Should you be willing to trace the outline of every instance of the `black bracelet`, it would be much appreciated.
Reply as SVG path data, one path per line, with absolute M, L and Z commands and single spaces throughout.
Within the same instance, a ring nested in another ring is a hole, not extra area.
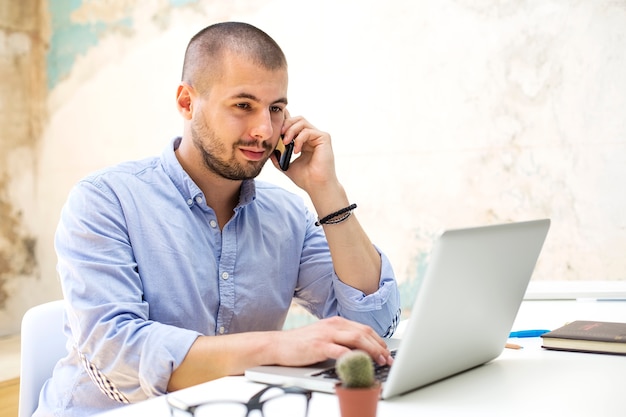
M 351 204 L 350 206 L 343 208 L 324 217 L 318 220 L 314 225 L 319 226 L 326 224 L 336 224 L 345 221 L 351 214 L 352 210 L 353 210 L 358 206 L 355 204 Z M 342 216 L 341 218 L 337 219 L 338 216 Z
M 338 224 L 346 220 L 351 216 L 352 212 L 350 211 L 346 213 L 345 213 L 340 216 L 333 218 L 329 220 L 324 223 L 325 225 Z

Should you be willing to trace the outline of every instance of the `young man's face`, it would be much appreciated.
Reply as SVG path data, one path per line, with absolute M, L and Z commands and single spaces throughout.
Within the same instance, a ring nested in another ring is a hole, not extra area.
M 227 179 L 240 180 L 256 177 L 259 173 L 276 146 L 285 117 L 285 113 L 288 78 L 286 68 L 275 70 L 267 70 L 247 60 L 228 54 L 225 58 L 221 76 L 214 78 L 205 92 L 194 100 L 194 111 L 191 126 L 191 133 L 195 148 L 200 152 L 206 168 Z

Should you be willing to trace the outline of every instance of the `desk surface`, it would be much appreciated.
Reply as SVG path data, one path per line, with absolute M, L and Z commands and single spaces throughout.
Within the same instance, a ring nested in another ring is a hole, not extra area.
M 622 380 L 626 374 L 626 356 L 550 351 L 541 348 L 541 338 L 513 339 L 524 348 L 519 350 L 505 349 L 500 356 L 490 363 L 396 398 L 379 402 L 378 417 L 421 416 L 526 416 L 531 415 L 606 416 L 623 414 L 624 408 Z M 524 301 L 512 330 L 543 328 L 552 329 L 574 320 L 626 321 L 626 301 Z M 190 402 L 222 398 L 246 399 L 259 389 L 261 385 L 249 382 L 242 377 L 229 377 L 199 385 L 171 394 Z M 155 417 L 170 415 L 164 396 L 102 414 L 108 417 L 147 415 Z M 313 393 L 309 417 L 340 417 L 337 398 L 331 394 Z

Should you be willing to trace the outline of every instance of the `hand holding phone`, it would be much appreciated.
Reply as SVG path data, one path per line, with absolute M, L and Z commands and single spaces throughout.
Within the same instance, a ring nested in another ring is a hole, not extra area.
M 282 134 L 274 151 L 274 153 L 277 157 L 279 166 L 280 166 L 281 170 L 285 171 L 288 169 L 293 151 L 294 143 L 293 141 L 286 145 L 284 144 L 283 140 L 283 136 Z

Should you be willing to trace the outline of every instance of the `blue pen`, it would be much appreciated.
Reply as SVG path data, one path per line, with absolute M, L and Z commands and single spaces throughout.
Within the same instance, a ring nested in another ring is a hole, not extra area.
M 522 338 L 539 337 L 546 333 L 550 331 L 550 330 L 541 329 L 537 329 L 535 330 L 528 330 L 514 331 L 509 334 L 509 338 Z

